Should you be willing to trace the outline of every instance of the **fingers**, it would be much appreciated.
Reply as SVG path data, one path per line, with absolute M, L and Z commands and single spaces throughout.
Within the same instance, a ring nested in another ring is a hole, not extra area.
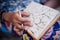
M 17 13 L 13 15 L 16 15 L 12 17 L 13 21 L 15 20 L 19 22 L 29 22 L 30 20 L 26 17 L 22 17 L 18 14 Z M 26 13 L 22 12 L 22 15 L 29 16 L 29 14 L 28 14 L 25 12 Z
M 16 24 L 20 23 L 21 25 L 21 22 L 15 19 L 11 20 L 13 24 L 15 24 L 18 23 Z
M 17 17 L 16 20 L 18 20 L 20 22 L 29 22 L 30 20 L 28 18 L 24 17 L 19 17 L 21 18 Z
M 32 26 L 32 24 L 27 18 L 26 20 L 22 20 L 22 22 L 18 21 L 20 22 L 14 21 L 17 23 L 23 24 L 22 23 L 26 26 Z
M 24 27 L 23 26 L 16 23 L 13 25 L 15 25 L 17 29 L 24 30 Z
M 15 20 L 13 20 L 12 23 L 16 26 L 20 28 L 21 26 L 22 22 Z M 23 20 L 26 21 L 22 23 L 25 25 L 26 26 L 32 26 L 32 23 L 30 21 L 26 20 L 27 21 Z
M 32 24 L 31 22 L 25 22 L 24 25 L 26 26 L 30 26 L 31 28 Z
M 21 15 L 27 17 L 31 15 L 26 12 L 22 11 L 21 10 Z
M 17 27 L 15 25 L 14 30 L 19 36 L 22 35 L 19 29 L 15 28 Z

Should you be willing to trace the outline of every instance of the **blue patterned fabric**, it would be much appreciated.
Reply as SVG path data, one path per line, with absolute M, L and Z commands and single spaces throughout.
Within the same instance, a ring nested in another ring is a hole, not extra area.
M 20 10 L 24 10 L 22 9 L 26 8 L 27 5 L 32 1 L 38 2 L 38 3 L 43 1 L 37 0 L 0 0 L 0 11 L 7 12 L 16 12 Z
M 54 25 L 53 32 L 50 38 L 46 39 L 49 40 L 53 40 L 55 39 L 52 37 L 56 35 L 56 31 L 60 31 L 60 25 L 57 21 Z

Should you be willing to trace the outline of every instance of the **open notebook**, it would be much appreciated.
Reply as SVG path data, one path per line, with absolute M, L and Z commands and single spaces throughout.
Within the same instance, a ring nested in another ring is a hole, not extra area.
M 29 17 L 33 25 L 32 27 L 27 27 L 27 31 L 33 38 L 37 40 L 41 39 L 41 38 L 48 30 L 49 29 L 53 26 L 54 23 L 58 20 L 59 16 L 59 11 L 56 10 L 46 6 L 39 4 L 40 3 L 31 2 L 24 11 L 30 14 L 30 17 Z

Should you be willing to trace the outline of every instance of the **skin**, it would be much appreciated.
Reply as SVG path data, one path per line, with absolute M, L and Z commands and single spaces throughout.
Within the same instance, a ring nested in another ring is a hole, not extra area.
M 13 14 L 11 14 L 7 12 L 5 13 L 3 19 L 4 19 L 12 23 L 15 27 L 14 26 L 14 31 L 19 35 L 20 35 L 20 31 L 25 29 L 24 28 L 24 27 L 18 24 L 22 22 L 24 23 L 24 25 L 28 26 L 32 26 L 31 21 L 30 23 L 29 19 L 25 18 L 31 16 L 27 13 L 22 11 L 23 12 L 21 12 L 24 17 L 20 17 L 18 13 L 19 12 L 17 12 Z M 49 0 L 49 1 L 45 3 L 45 5 L 51 7 L 52 8 L 56 8 L 58 6 L 59 2 L 58 0 Z
M 21 25 L 20 25 L 23 21 L 24 25 L 29 26 L 31 26 L 32 25 L 28 18 L 26 18 L 30 16 L 28 13 L 21 11 L 21 15 L 25 17 L 20 17 L 20 14 L 19 16 L 18 12 L 11 14 L 13 13 L 9 13 L 7 12 L 2 14 L 4 15 L 3 18 L 4 20 L 8 21 L 14 25 L 14 31 L 19 35 L 20 35 L 20 31 L 24 30 L 24 27 Z M 11 28 L 10 27 L 10 29 L 11 29 Z

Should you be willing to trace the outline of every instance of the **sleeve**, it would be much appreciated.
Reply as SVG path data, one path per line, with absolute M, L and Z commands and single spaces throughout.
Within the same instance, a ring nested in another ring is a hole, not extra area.
M 18 10 L 18 2 L 14 0 L 0 0 L 0 12 L 17 12 Z

